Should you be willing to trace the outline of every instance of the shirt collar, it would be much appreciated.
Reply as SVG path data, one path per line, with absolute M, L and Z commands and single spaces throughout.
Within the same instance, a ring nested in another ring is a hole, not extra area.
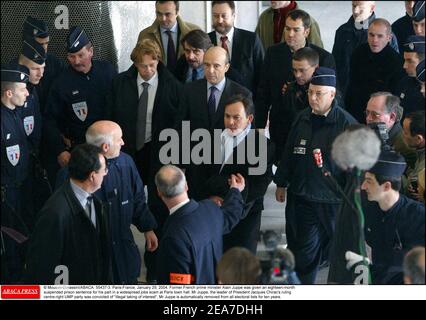
M 162 33 L 163 33 L 169 30 L 173 33 L 177 33 L 178 29 L 178 24 L 177 20 L 175 24 L 172 28 L 168 29 L 164 28 L 160 26 L 160 29 Z
M 158 78 L 158 70 L 153 77 L 150 80 L 146 81 L 140 76 L 139 71 L 137 74 L 137 82 L 138 88 L 140 87 L 143 82 L 147 82 L 150 86 L 153 86 L 156 82 Z
M 234 33 L 234 27 L 232 27 L 230 31 L 225 35 L 223 35 L 221 34 L 216 31 L 216 35 L 218 42 L 217 42 L 219 46 L 221 44 L 220 39 L 223 36 L 224 36 L 228 37 L 228 41 L 232 44 Z
M 250 131 L 251 127 L 251 123 L 249 123 L 247 127 L 239 134 L 236 136 L 234 136 L 230 135 L 226 129 L 222 132 L 221 136 L 226 138 L 227 139 L 231 139 L 236 138 L 237 140 L 237 145 L 247 136 Z
M 73 183 L 71 179 L 70 180 L 70 184 L 73 191 L 78 200 L 81 204 L 83 208 L 84 208 L 87 202 L 87 197 L 91 196 L 91 194 L 87 192 L 80 187 L 74 183 Z
M 191 201 L 188 199 L 186 199 L 186 200 L 173 207 L 168 211 L 170 211 L 170 215 L 171 215 L 177 211 L 179 209 Z
M 207 81 L 207 86 L 208 90 L 213 86 L 215 86 L 219 91 L 223 92 L 224 89 L 226 84 L 226 77 L 224 77 L 224 79 L 222 81 L 215 85 L 211 84 L 208 82 Z

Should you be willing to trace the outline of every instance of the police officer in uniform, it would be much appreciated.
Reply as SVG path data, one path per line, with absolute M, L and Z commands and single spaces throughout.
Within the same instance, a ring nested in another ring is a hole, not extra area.
M 1 208 L 2 212 L 1 221 L 2 230 L 1 234 L 2 246 L 2 266 L 1 283 L 15 283 L 20 279 L 22 271 L 25 254 L 23 247 L 28 235 L 28 229 L 23 220 L 22 204 L 26 201 L 26 195 L 23 191 L 23 185 L 27 177 L 29 169 L 29 153 L 28 140 L 23 126 L 21 117 L 18 108 L 23 105 L 28 96 L 28 92 L 26 87 L 29 77 L 29 71 L 26 67 L 15 64 L 1 66 Z
M 331 144 L 338 135 L 345 130 L 348 125 L 356 123 L 356 120 L 339 106 L 335 99 L 336 85 L 335 70 L 323 67 L 319 67 L 312 77 L 308 93 L 310 107 L 300 112 L 294 121 L 279 165 L 273 181 L 277 184 L 276 198 L 278 202 L 284 202 L 288 188 L 288 200 L 286 210 L 286 235 L 289 248 L 295 254 L 296 262 L 296 271 L 303 284 L 314 284 L 319 265 L 328 258 L 328 251 L 334 231 L 334 225 L 335 215 L 341 203 L 342 199 L 328 183 L 321 170 L 316 164 L 314 160 L 313 150 L 320 149 L 325 169 L 329 171 L 342 186 L 344 185 L 345 175 L 331 160 Z
M 43 47 L 32 38 L 28 38 L 23 41 L 22 52 L 17 60 L 19 64 L 29 68 L 29 81 L 27 84 L 27 88 L 29 95 L 23 107 L 19 109 L 26 134 L 28 138 L 30 155 L 30 173 L 28 177 L 28 194 L 32 194 L 32 201 L 27 203 L 28 219 L 32 214 L 32 218 L 27 221 L 28 226 L 32 232 L 36 219 L 35 213 L 39 211 L 50 195 L 52 190 L 48 181 L 46 172 L 42 166 L 40 157 L 40 153 L 42 134 L 42 115 L 40 109 L 39 97 L 37 88 L 44 76 L 46 53 Z
M 46 63 L 43 77 L 37 86 L 38 96 L 39 94 L 40 108 L 41 112 L 43 112 L 45 107 L 49 91 L 53 81 L 66 67 L 65 63 L 54 55 L 48 52 L 48 46 L 50 39 L 49 30 L 46 22 L 30 16 L 27 17 L 23 24 L 22 36 L 24 40 L 29 39 L 33 39 L 42 46 L 46 53 Z
M 414 31 L 416 35 L 426 36 L 425 35 L 425 1 L 416 1 L 416 2 L 413 8 L 412 22 Z
M 360 188 L 366 192 L 368 201 L 363 201 L 365 216 L 365 228 L 366 240 L 372 251 L 372 265 L 371 269 L 373 284 L 403 284 L 403 259 L 406 253 L 415 246 L 425 246 L 425 205 L 411 199 L 398 192 L 401 186 L 401 178 L 406 167 L 406 163 L 401 155 L 393 151 L 385 151 L 381 153 L 378 161 L 374 167 L 365 173 L 365 178 Z
M 66 42 L 69 67 L 53 82 L 47 103 L 46 114 L 46 131 L 50 140 L 51 151 L 57 159 L 60 166 L 64 166 L 68 163 L 70 156 L 70 151 L 75 145 L 84 143 L 86 130 L 94 121 L 105 119 L 106 96 L 110 89 L 113 76 L 117 73 L 109 62 L 93 60 L 93 46 L 85 32 L 79 27 L 72 27 L 68 35 Z
M 424 98 L 425 96 L 425 60 L 424 60 L 420 62 L 416 69 L 416 77 L 418 81 L 420 84 L 420 91 L 422 94 Z
M 424 110 L 425 100 L 420 91 L 420 85 L 416 78 L 416 68 L 420 61 L 424 60 L 425 54 L 425 36 L 410 36 L 404 46 L 404 68 L 407 74 L 407 76 L 402 79 L 399 85 L 399 89 L 396 94 L 400 97 L 401 105 L 404 109 L 404 116 L 412 112 L 417 111 Z

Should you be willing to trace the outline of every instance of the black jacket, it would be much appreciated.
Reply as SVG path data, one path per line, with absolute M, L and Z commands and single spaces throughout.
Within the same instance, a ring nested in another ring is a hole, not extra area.
M 133 65 L 126 71 L 121 73 L 114 78 L 112 82 L 112 89 L 108 98 L 107 109 L 107 117 L 120 125 L 123 131 L 123 139 L 125 143 L 122 150 L 134 157 L 136 150 L 136 137 L 137 115 L 139 99 L 137 85 L 137 68 Z M 159 141 L 160 132 L 164 129 L 173 127 L 175 122 L 181 89 L 181 85 L 173 76 L 160 61 L 157 68 L 158 74 L 158 86 L 154 103 L 152 118 L 152 139 L 151 143 L 152 153 L 153 175 L 159 169 L 160 165 L 158 157 L 159 150 L 164 143 Z
M 281 103 L 282 89 L 283 85 L 287 83 L 292 77 L 292 56 L 293 54 L 287 44 L 283 42 L 269 47 L 266 52 L 263 66 L 261 72 L 261 78 L 258 89 L 256 104 L 256 127 L 261 128 L 265 127 L 269 110 L 271 106 Z M 336 69 L 334 58 L 330 53 L 323 49 L 307 42 L 306 45 L 318 52 L 319 56 L 319 65 L 325 67 Z
M 355 27 L 355 22 L 353 16 L 344 24 L 339 27 L 336 32 L 332 53 L 336 62 L 337 72 L 337 77 L 339 80 L 339 88 L 344 96 L 346 93 L 349 80 L 351 58 L 354 50 L 363 43 L 367 43 L 368 37 L 368 26 L 376 17 L 374 12 L 368 19 L 368 23 L 364 24 L 360 30 Z M 390 45 L 396 52 L 401 52 L 398 47 L 398 42 L 396 37 L 393 33 Z
M 255 101 L 256 97 L 256 92 L 260 78 L 260 73 L 263 62 L 264 54 L 264 50 L 261 42 L 256 33 L 234 27 L 234 32 L 232 46 L 232 58 L 230 64 L 231 66 L 226 75 L 226 76 L 245 87 L 251 91 Z M 217 43 L 216 32 L 214 30 L 208 34 L 211 40 L 214 45 L 222 45 Z
M 262 201 L 255 201 L 262 199 L 272 179 L 272 167 L 274 156 L 274 150 L 273 145 L 269 140 L 256 130 L 252 129 L 250 132 L 233 151 L 230 159 L 226 161 L 222 169 L 222 164 L 214 164 L 209 167 L 209 177 L 205 184 L 204 189 L 207 197 L 215 195 L 224 198 L 229 188 L 228 180 L 232 174 L 241 174 L 245 179 L 246 186 L 242 193 L 244 199 L 246 204 L 246 208 L 253 211 L 258 211 L 263 210 Z M 254 143 L 254 152 L 253 156 L 259 157 L 259 163 L 250 163 L 250 159 L 247 152 L 253 147 Z M 257 167 L 266 169 L 263 174 L 254 174 L 250 170 L 255 170 Z M 264 138 L 265 150 L 260 150 L 259 138 Z M 245 158 L 238 163 L 238 152 L 243 152 Z
M 405 72 L 403 68 L 403 58 L 388 45 L 379 53 L 373 53 L 370 49 L 369 44 L 366 43 L 359 46 L 354 52 L 352 57 L 349 84 L 346 97 L 345 98 L 346 110 L 350 113 L 361 123 L 365 123 L 365 118 L 364 111 L 371 94 L 380 91 L 387 91 L 395 94 L 397 90 L 397 86 L 401 79 L 405 76 Z
M 210 130 L 213 139 L 213 129 L 224 129 L 224 109 L 227 99 L 233 95 L 240 94 L 251 97 L 250 91 L 232 80 L 226 79 L 226 83 L 222 94 L 212 124 L 210 122 L 207 104 L 208 98 L 207 80 L 203 79 L 184 85 L 183 94 L 181 98 L 178 116 L 175 126 L 178 131 L 181 131 L 182 125 L 182 121 L 189 121 L 191 134 L 195 130 L 200 128 Z M 192 197 L 196 200 L 203 199 L 200 195 L 201 187 L 205 182 L 208 176 L 207 168 L 205 164 L 197 165 L 192 162 L 184 165 L 187 169 L 186 174 L 188 181 L 189 189 Z M 187 137 L 182 137 L 181 143 L 186 141 Z M 193 143 L 192 147 L 197 143 Z
M 405 15 L 394 22 L 391 27 L 393 32 L 396 36 L 398 41 L 399 48 L 399 52 L 402 54 L 404 51 L 403 46 L 407 39 L 410 35 L 415 35 L 415 33 L 411 17 L 407 14 L 405 14 Z
M 356 123 L 355 119 L 333 101 L 332 109 L 326 118 L 313 115 L 312 110 L 308 108 L 299 113 L 292 126 L 281 161 L 275 174 L 274 181 L 278 187 L 288 187 L 288 191 L 303 198 L 308 201 L 325 203 L 330 204 L 337 204 L 341 202 L 341 198 L 330 185 L 322 173 L 320 169 L 316 166 L 313 155 L 313 150 L 318 148 L 321 149 L 324 166 L 343 187 L 345 183 L 345 175 L 331 159 L 331 150 L 332 144 L 336 137 L 345 130 L 348 125 Z
M 108 226 L 108 218 L 102 203 L 94 197 L 97 227 L 95 228 L 74 193 L 68 180 L 52 196 L 46 203 L 40 213 L 40 217 L 30 240 L 27 259 L 26 274 L 26 282 L 46 285 L 54 283 L 59 274 L 54 272 L 56 267 L 62 265 L 69 269 L 69 285 L 107 284 L 111 283 L 111 271 Z

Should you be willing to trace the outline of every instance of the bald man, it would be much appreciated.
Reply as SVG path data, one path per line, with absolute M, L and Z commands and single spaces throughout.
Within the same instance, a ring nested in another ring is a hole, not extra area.
M 223 235 L 229 233 L 238 222 L 243 212 L 243 201 L 241 193 L 245 187 L 245 180 L 241 174 L 231 175 L 229 181 L 229 190 L 221 207 L 218 207 L 211 199 L 198 202 L 188 197 L 188 186 L 183 172 L 177 167 L 169 165 L 161 168 L 156 174 L 155 181 L 159 195 L 169 210 L 170 214 L 164 226 L 163 233 L 158 252 L 157 268 L 159 284 L 204 284 L 211 285 L 216 284 L 215 271 L 217 262 L 221 259 L 223 248 Z
M 182 121 L 190 121 L 191 131 L 201 128 L 210 130 L 212 134 L 214 129 L 224 129 L 224 109 L 225 103 L 232 95 L 241 94 L 251 98 L 251 94 L 249 90 L 235 82 L 226 78 L 225 74 L 230 67 L 228 53 L 221 47 L 216 46 L 207 50 L 204 57 L 204 69 L 205 79 L 198 80 L 185 85 L 180 104 L 180 109 L 176 127 L 179 131 L 182 125 Z M 208 175 L 205 166 L 201 165 L 193 165 L 191 161 L 186 173 L 192 197 L 199 201 L 200 196 L 197 191 L 201 191 L 199 187 L 205 182 Z
M 115 285 L 128 284 L 136 284 L 140 273 L 141 265 L 141 257 L 130 228 L 131 224 L 144 234 L 146 242 L 146 251 L 155 251 L 158 246 L 158 240 L 153 230 L 158 226 L 147 205 L 144 190 L 144 186 L 132 158 L 120 150 L 124 143 L 122 136 L 122 131 L 119 125 L 111 121 L 97 121 L 89 127 L 86 133 L 86 143 L 101 147 L 107 160 L 108 173 L 105 177 L 100 190 L 96 191 L 96 196 L 109 206 L 109 228 L 111 239 L 111 253 L 113 270 L 113 280 Z

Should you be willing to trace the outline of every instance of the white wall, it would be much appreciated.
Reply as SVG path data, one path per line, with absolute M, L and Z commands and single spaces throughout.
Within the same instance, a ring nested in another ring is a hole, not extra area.
M 130 54 L 136 43 L 137 38 L 140 31 L 152 24 L 155 18 L 155 1 L 111 1 L 112 15 L 112 20 L 118 53 L 119 68 L 120 72 L 125 70 L 131 65 Z M 333 46 L 335 31 L 339 26 L 347 21 L 351 14 L 351 1 L 298 1 L 299 6 L 314 17 L 320 25 L 321 33 L 324 44 L 326 50 L 331 51 Z M 181 1 L 180 6 L 180 14 L 183 19 L 196 24 L 201 27 L 204 31 L 211 32 L 211 1 Z M 236 1 L 236 26 L 247 30 L 254 31 L 257 23 L 258 17 L 262 10 L 260 3 L 262 1 Z M 404 1 L 376 1 L 376 16 L 388 19 L 391 23 L 405 14 Z

